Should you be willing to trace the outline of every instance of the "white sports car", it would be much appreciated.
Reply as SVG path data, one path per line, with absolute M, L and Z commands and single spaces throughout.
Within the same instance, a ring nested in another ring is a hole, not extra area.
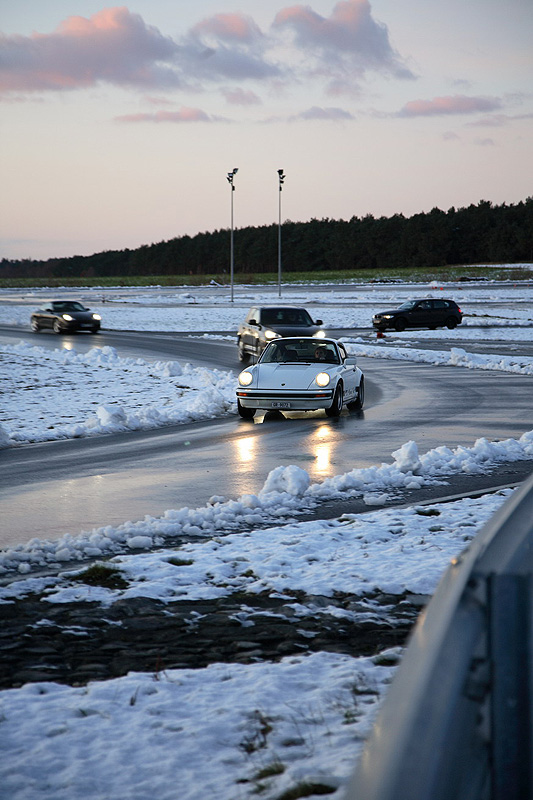
M 355 357 L 349 357 L 343 344 L 333 339 L 318 339 L 311 337 L 287 337 L 273 341 L 266 347 L 257 363 L 240 373 L 237 394 L 238 412 L 243 419 L 252 419 L 257 409 L 269 410 L 273 409 L 295 411 L 324 409 L 328 416 L 335 417 L 340 416 L 344 403 L 351 409 L 362 409 L 364 401 L 364 375 L 357 366 Z

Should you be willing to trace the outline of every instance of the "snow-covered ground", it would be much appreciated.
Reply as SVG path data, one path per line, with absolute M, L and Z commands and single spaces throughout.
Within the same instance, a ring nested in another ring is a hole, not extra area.
M 82 688 L 39 682 L 0 692 L 0 781 L 9 800 L 145 799 L 155 793 L 164 800 L 202 800 L 207 796 L 235 800 L 260 796 L 275 800 L 302 781 L 339 789 L 329 796 L 340 797 L 400 657 L 396 649 L 371 657 L 353 657 L 325 652 L 287 657 L 276 663 L 215 664 L 203 669 L 174 669 L 155 674 L 135 673 L 108 681 L 94 681 Z M 508 490 L 484 497 L 418 508 L 375 511 L 334 521 L 308 522 L 202 539 L 177 549 L 114 557 L 111 563 L 121 571 L 129 588 L 115 591 L 81 584 L 70 571 L 55 577 L 23 579 L 0 590 L 0 604 L 30 592 L 41 594 L 43 604 L 90 600 L 102 603 L 102 610 L 119 597 L 146 596 L 163 600 L 213 598 L 237 592 L 244 598 L 237 620 L 246 628 L 259 623 L 253 595 L 266 592 L 279 596 L 292 590 L 327 597 L 342 591 L 363 597 L 376 588 L 394 595 L 406 591 L 431 594 L 451 558 L 460 552 L 509 494 Z M 303 601 L 293 604 L 294 624 L 307 617 L 330 613 L 348 617 L 362 614 L 323 605 L 316 607 Z M 364 619 L 372 619 L 376 610 L 369 599 Z
M 329 796 L 338 798 L 392 675 L 399 652 L 363 659 L 321 652 L 270 663 L 215 665 L 199 670 L 171 670 L 157 675 L 132 673 L 122 678 L 75 688 L 40 682 L 0 692 L 0 784 L 8 800 L 112 800 L 158 798 L 242 800 L 256 796 L 276 800 L 301 781 L 340 788 Z M 295 465 L 273 469 L 259 494 L 230 499 L 214 495 L 204 509 L 169 509 L 163 516 L 72 534 L 52 543 L 37 539 L 0 553 L 0 570 L 14 581 L 0 588 L 0 607 L 30 593 L 41 593 L 43 604 L 95 600 L 104 608 L 120 597 L 143 596 L 163 600 L 214 598 L 238 591 L 248 596 L 292 590 L 330 598 L 336 590 L 365 598 L 374 592 L 432 594 L 450 559 L 460 552 L 511 491 L 426 508 L 380 509 L 389 491 L 435 483 L 454 472 L 476 473 L 497 462 L 533 458 L 533 430 L 518 438 L 496 443 L 481 438 L 469 448 L 439 447 L 420 456 L 415 442 L 407 442 L 382 466 L 356 470 L 312 484 L 306 471 Z M 112 348 L 95 348 L 84 354 L 71 349 L 46 350 L 23 343 L 0 346 L 0 372 L 6 377 L 0 421 L 0 446 L 22 446 L 28 442 L 151 427 L 234 413 L 234 375 L 180 363 L 120 358 Z M 246 306 L 273 300 L 254 287 L 232 308 L 216 294 L 177 290 L 176 294 L 120 290 L 100 305 L 88 298 L 89 290 L 69 291 L 102 313 L 107 329 L 234 331 Z M 499 322 L 497 338 L 532 340 L 532 288 L 476 286 L 453 288 L 453 297 L 479 316 L 466 319 L 459 335 L 471 335 L 479 343 L 494 337 L 494 329 L 470 327 L 468 322 Z M 533 374 L 533 359 L 474 354 L 457 347 L 436 351 L 414 347 L 412 341 L 457 336 L 456 332 L 419 331 L 378 341 L 358 337 L 345 340 L 353 353 L 373 357 L 406 358 L 473 369 L 496 369 L 508 373 Z M 286 301 L 306 305 L 330 327 L 367 326 L 373 310 L 397 303 L 395 286 L 377 294 L 370 285 L 357 299 L 336 287 L 326 296 L 303 289 Z M 110 590 L 82 584 L 68 571 L 45 577 L 34 577 L 32 570 L 89 558 L 110 557 L 127 582 L 127 589 Z M 341 495 L 362 496 L 370 509 L 366 514 L 316 522 L 294 522 L 296 511 Z M 0 294 L 0 323 L 27 326 L 32 301 L 52 294 Z M 294 606 L 295 620 L 319 613 L 356 614 L 326 606 L 317 609 L 303 602 Z M 243 626 L 254 626 L 254 615 L 244 602 L 239 620 Z M 163 545 L 183 534 L 189 541 L 169 551 Z M 412 291 L 417 296 L 434 293 L 436 286 Z M 181 567 L 168 560 L 178 554 Z M 369 598 L 368 616 L 375 611 Z
M 272 304 L 305 305 L 314 319 L 320 318 L 328 328 L 367 327 L 372 325 L 372 316 L 376 311 L 397 307 L 399 303 L 412 297 L 453 297 L 465 314 L 461 334 L 473 326 L 487 325 L 511 326 L 533 324 L 533 276 L 530 282 L 497 284 L 492 282 L 444 285 L 437 283 L 386 286 L 369 284 L 349 288 L 338 285 L 316 288 L 310 286 L 285 289 L 280 300 L 272 287 L 240 286 L 235 288 L 234 301 L 230 304 L 228 287 L 197 287 L 193 289 L 152 287 L 143 289 L 74 289 L 36 290 L 22 289 L 0 290 L 0 323 L 28 327 L 31 312 L 50 297 L 79 299 L 102 316 L 102 327 L 115 330 L 202 331 L 236 331 L 250 306 Z

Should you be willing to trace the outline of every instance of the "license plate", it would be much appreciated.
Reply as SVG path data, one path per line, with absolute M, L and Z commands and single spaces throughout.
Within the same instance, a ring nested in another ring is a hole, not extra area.
M 287 409 L 291 408 L 291 403 L 289 402 L 272 402 L 271 405 L 272 408 L 281 409 Z

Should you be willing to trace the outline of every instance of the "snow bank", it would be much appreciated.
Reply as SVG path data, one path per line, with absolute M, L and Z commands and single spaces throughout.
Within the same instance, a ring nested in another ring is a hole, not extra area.
M 79 688 L 43 682 L 0 692 L 2 712 L 2 753 L 0 779 L 5 796 L 13 800 L 98 800 L 105 798 L 138 800 L 155 797 L 159 800 L 202 800 L 209 797 L 225 800 L 255 797 L 268 786 L 267 797 L 279 797 L 303 780 L 323 783 L 335 789 L 346 783 L 395 668 L 381 658 L 357 658 L 331 653 L 318 653 L 267 664 L 214 664 L 205 669 L 168 670 L 158 675 L 134 673 L 108 682 L 94 682 Z M 389 663 L 398 660 L 396 651 L 389 653 Z M 279 767 L 259 776 L 268 765 Z
M 343 337 L 342 341 L 351 355 L 377 358 L 412 361 L 444 366 L 455 366 L 473 369 L 499 371 L 523 375 L 533 375 L 533 358 L 496 355 L 489 355 L 469 353 L 462 348 L 453 347 L 448 351 L 436 351 L 412 348 L 404 348 L 384 343 L 377 345 L 360 344 L 358 340 Z
M 231 372 L 195 367 L 175 361 L 148 362 L 138 358 L 122 358 L 113 347 L 93 348 L 85 353 L 63 349 L 50 350 L 21 343 L 10 346 L 0 346 L 0 357 L 9 370 L 11 382 L 4 395 L 0 417 L 0 448 L 23 443 L 92 436 L 130 430 L 154 429 L 171 424 L 181 424 L 235 413 L 235 377 Z

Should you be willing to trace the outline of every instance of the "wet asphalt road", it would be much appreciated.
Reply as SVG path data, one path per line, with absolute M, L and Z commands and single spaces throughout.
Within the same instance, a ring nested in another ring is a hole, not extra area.
M 359 363 L 366 376 L 367 397 L 364 411 L 329 420 L 322 412 L 260 415 L 251 423 L 235 417 L 149 431 L 22 446 L 0 452 L 0 547 L 24 542 L 33 537 L 50 538 L 143 518 L 146 514 L 160 516 L 166 509 L 203 506 L 213 494 L 235 499 L 245 493 L 258 493 L 272 468 L 293 463 L 308 471 L 313 482 L 357 468 L 391 462 L 391 453 L 410 439 L 416 440 L 421 453 L 443 444 L 471 446 L 477 438 L 517 438 L 525 431 L 533 429 L 533 377 L 405 362 L 360 358 Z M 74 337 L 77 350 L 110 344 L 122 355 L 146 358 L 187 360 L 200 365 L 240 371 L 234 341 L 201 340 L 185 335 L 104 331 L 98 336 L 58 337 L 52 334 L 40 334 L 38 346 L 54 348 Z M 0 342 L 24 339 L 35 342 L 33 334 L 1 327 Z M 468 491 L 469 477 L 454 482 L 453 492 Z M 504 355 L 516 354 L 512 344 L 491 345 Z M 439 344 L 432 340 L 430 349 L 450 349 L 449 340 Z M 456 338 L 452 343 L 474 352 L 475 347 Z M 503 483 L 495 473 L 493 483 Z M 522 350 L 533 349 L 528 342 Z

